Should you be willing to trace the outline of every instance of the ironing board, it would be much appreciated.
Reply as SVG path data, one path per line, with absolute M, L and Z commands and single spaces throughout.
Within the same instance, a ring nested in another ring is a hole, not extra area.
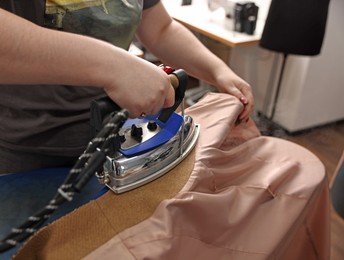
M 161 259 L 182 260 L 197 259 L 201 260 L 218 259 L 262 260 L 269 259 L 287 260 L 292 259 L 329 260 L 329 193 L 324 166 L 318 158 L 309 151 L 302 147 L 282 139 L 261 136 L 251 119 L 247 124 L 236 125 L 235 122 L 243 107 L 239 100 L 229 95 L 217 93 L 211 93 L 185 111 L 201 125 L 201 132 L 195 149 L 185 160 L 167 174 L 152 182 L 129 192 L 118 195 L 110 192 L 84 205 L 42 229 L 23 246 L 14 259 L 18 260 L 39 259 L 127 259 Z
M 11 228 L 16 227 L 21 224 L 31 215 L 45 206 L 48 202 L 55 194 L 58 188 L 62 183 L 68 174 L 70 169 L 68 168 L 50 168 L 31 171 L 0 175 L 0 207 L 1 211 L 0 218 L 0 232 L 1 238 L 10 232 Z M 45 225 L 54 221 L 93 199 L 100 196 L 103 190 L 103 186 L 99 184 L 95 176 L 85 187 L 81 193 L 75 195 L 73 201 L 62 204 L 52 215 Z M 0 255 L 0 259 L 9 259 L 20 247 L 16 247 Z

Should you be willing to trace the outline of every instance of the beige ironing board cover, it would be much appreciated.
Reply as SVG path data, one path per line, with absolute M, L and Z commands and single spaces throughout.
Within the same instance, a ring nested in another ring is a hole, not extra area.
M 242 110 L 242 106 L 238 100 L 226 94 L 211 93 L 186 111 L 202 128 L 196 148 L 190 156 L 173 170 L 156 181 L 127 193 L 116 195 L 111 192 L 83 206 L 38 232 L 19 252 L 15 259 L 138 259 L 187 260 L 192 259 L 203 260 L 238 259 L 308 259 L 329 259 L 329 192 L 324 167 L 317 157 L 303 147 L 282 139 L 261 136 L 252 120 L 247 123 L 235 124 L 237 117 Z

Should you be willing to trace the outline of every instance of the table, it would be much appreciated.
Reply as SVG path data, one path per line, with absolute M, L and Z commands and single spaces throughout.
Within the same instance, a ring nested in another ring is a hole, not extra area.
M 225 11 L 221 8 L 211 12 L 205 2 L 197 4 L 182 6 L 165 2 L 164 5 L 171 16 L 189 29 L 219 42 L 230 47 L 257 45 L 260 39 L 264 25 L 264 21 L 258 19 L 254 35 L 249 35 L 244 33 L 240 33 L 233 30 L 234 20 L 225 17 Z

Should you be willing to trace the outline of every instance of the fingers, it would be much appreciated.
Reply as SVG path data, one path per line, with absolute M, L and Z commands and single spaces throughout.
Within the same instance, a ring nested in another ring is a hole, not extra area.
M 175 91 L 172 85 L 168 84 L 165 88 L 159 89 L 161 90 L 153 93 L 151 89 L 151 92 L 146 92 L 142 94 L 137 93 L 130 95 L 129 99 L 122 98 L 117 101 L 119 106 L 124 107 L 128 110 L 130 118 L 142 118 L 148 115 L 156 115 L 162 108 L 169 107 L 173 106 L 175 99 Z
M 169 88 L 168 87 L 167 95 L 165 99 L 165 101 L 163 107 L 164 108 L 170 107 L 174 105 L 175 101 L 175 91 L 171 84 Z
M 238 98 L 243 105 L 244 105 L 244 109 L 243 110 L 240 114 L 238 118 L 238 123 L 245 122 L 247 122 L 254 109 L 254 100 L 250 85 L 246 82 L 240 79 L 238 80 L 234 80 L 231 85 L 231 86 L 227 88 L 227 93 L 228 93 Z
M 247 121 L 250 116 L 252 113 L 254 109 L 254 100 L 251 93 L 247 93 L 246 95 L 244 94 L 243 96 L 239 97 L 239 99 L 244 106 L 244 110 L 242 112 L 239 116 L 239 119 L 242 121 Z
M 146 110 L 147 111 L 146 114 L 149 115 L 155 115 L 163 108 L 165 108 L 173 106 L 175 101 L 175 91 L 173 87 L 169 84 L 165 89 L 163 94 L 157 96 L 156 100 L 153 102 L 148 103 Z
M 240 120 L 247 120 L 253 111 L 254 105 L 254 101 L 253 96 L 251 91 L 251 87 L 247 84 L 246 84 L 242 86 L 237 88 L 237 86 L 233 91 L 233 95 L 237 97 L 244 106 L 244 110 L 242 112 L 239 117 Z

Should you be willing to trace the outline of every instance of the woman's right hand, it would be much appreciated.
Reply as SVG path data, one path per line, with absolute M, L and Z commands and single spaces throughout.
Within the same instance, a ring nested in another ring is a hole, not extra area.
M 130 117 L 135 118 L 143 115 L 155 115 L 163 108 L 169 107 L 174 104 L 175 92 L 168 76 L 161 68 L 147 61 L 137 57 L 132 56 L 132 54 L 125 54 L 131 57 L 126 57 L 126 61 L 120 71 L 116 70 L 111 73 L 112 78 L 104 88 L 109 97 L 122 108 L 127 109 Z

